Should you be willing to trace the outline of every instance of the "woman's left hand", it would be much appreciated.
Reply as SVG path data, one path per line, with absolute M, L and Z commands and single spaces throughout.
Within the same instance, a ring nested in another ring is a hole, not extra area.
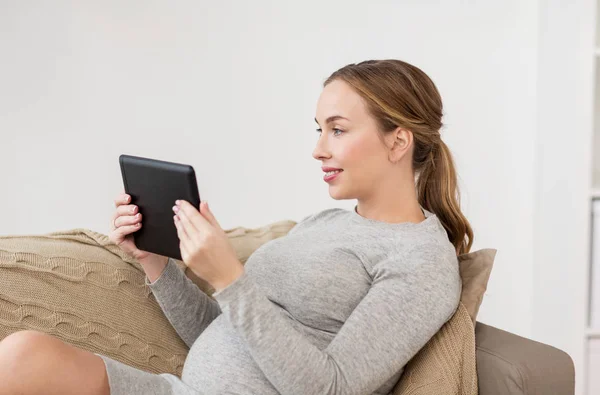
M 183 261 L 195 274 L 209 283 L 217 292 L 226 287 L 244 273 L 244 267 L 237 257 L 236 253 L 227 236 L 211 212 L 206 202 L 201 202 L 199 211 L 189 201 L 177 200 L 173 209 L 175 213 L 174 220 L 180 242 L 180 249 Z

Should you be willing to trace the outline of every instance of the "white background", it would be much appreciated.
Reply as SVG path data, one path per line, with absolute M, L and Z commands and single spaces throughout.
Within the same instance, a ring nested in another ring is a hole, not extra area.
M 585 320 L 586 251 L 591 125 L 591 63 L 588 57 L 593 43 L 593 1 L 572 1 L 406 1 L 200 2 L 196 1 L 0 2 L 0 182 L 0 235 L 35 234 L 83 227 L 108 234 L 114 199 L 123 187 L 117 158 L 122 153 L 190 164 L 195 168 L 202 200 L 207 200 L 223 228 L 256 227 L 284 219 L 300 220 L 303 216 L 331 207 L 353 208 L 355 200 L 335 201 L 330 196 L 319 163 L 310 156 L 317 140 L 314 121 L 316 102 L 325 78 L 345 64 L 368 59 L 399 58 L 420 67 L 435 81 L 444 101 L 443 138 L 454 153 L 462 195 L 462 209 L 475 230 L 473 249 L 498 248 L 496 262 L 478 319 L 482 322 L 559 347 L 572 355 L 579 370 L 583 359 L 583 327 Z

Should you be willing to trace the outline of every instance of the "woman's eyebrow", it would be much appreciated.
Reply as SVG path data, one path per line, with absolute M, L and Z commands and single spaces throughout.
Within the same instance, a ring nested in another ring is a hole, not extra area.
M 347 118 L 343 117 L 339 115 L 335 115 L 328 117 L 325 122 L 327 124 L 334 121 L 339 119 L 343 119 L 349 121 L 351 121 Z M 315 121 L 318 125 L 319 123 L 315 116 Z

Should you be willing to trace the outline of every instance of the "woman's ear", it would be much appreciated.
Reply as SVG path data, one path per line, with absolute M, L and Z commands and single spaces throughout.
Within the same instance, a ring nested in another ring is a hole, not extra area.
M 388 134 L 390 142 L 389 160 L 395 163 L 399 162 L 406 154 L 409 150 L 412 145 L 413 139 L 413 134 L 409 130 L 399 127 L 392 132 Z

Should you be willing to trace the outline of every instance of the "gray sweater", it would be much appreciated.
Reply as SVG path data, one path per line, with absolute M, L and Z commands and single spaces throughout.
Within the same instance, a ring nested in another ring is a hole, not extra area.
M 289 395 L 326 394 L 345 395 L 390 394 L 408 362 L 455 312 L 460 299 L 461 283 L 455 250 L 436 215 L 423 209 L 426 219 L 420 223 L 388 223 L 364 218 L 354 210 L 334 208 L 324 210 L 303 219 L 284 236 L 263 244 L 246 261 L 244 274 L 224 289 L 213 294 L 215 301 L 202 292 L 170 259 L 161 276 L 153 283 L 146 280 L 166 316 L 184 342 L 191 347 L 184 365 L 181 379 L 169 374 L 158 375 L 168 382 L 174 394 L 220 395 L 224 394 Z M 122 372 L 120 382 L 127 383 L 126 373 Z M 132 382 L 122 393 L 137 387 Z M 114 366 L 109 375 L 118 376 Z M 112 395 L 120 393 L 115 387 Z

